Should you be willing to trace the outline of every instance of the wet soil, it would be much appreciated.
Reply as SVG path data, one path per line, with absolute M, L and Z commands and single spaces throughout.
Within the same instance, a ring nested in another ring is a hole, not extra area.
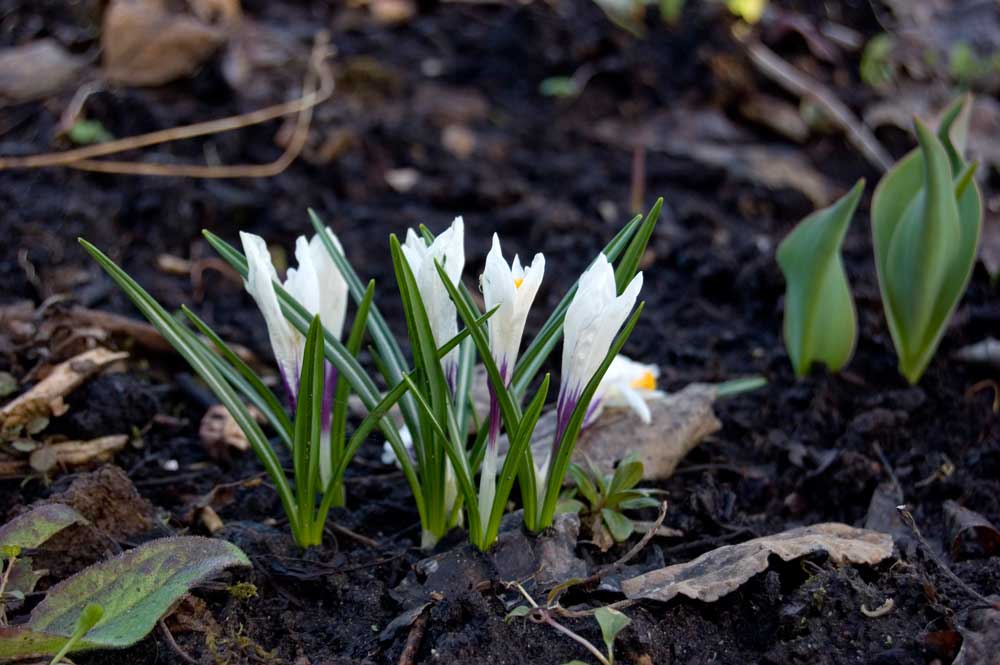
M 552 268 L 535 313 L 547 312 L 613 231 L 629 217 L 635 151 L 596 129 L 609 120 L 630 127 L 672 111 L 680 124 L 661 131 L 682 133 L 693 109 L 713 107 L 763 145 L 799 150 L 835 190 L 877 175 L 835 134 L 792 147 L 767 129 L 739 122 L 719 62 L 741 62 L 726 19 L 692 8 L 675 30 L 651 20 L 649 38 L 639 41 L 614 26 L 587 0 L 528 4 L 422 3 L 419 14 L 400 26 L 377 25 L 362 11 L 327 2 L 246 2 L 246 13 L 306 49 L 316 30 L 328 29 L 336 49 L 337 95 L 318 110 L 305 156 L 279 176 L 268 180 L 210 181 L 98 175 L 63 169 L 0 172 L 0 305 L 48 302 L 49 314 L 73 303 L 135 316 L 127 300 L 72 241 L 82 235 L 106 251 L 169 308 L 188 303 L 222 335 L 269 357 L 262 322 L 238 283 L 209 263 L 196 280 L 156 268 L 164 253 L 197 261 L 210 256 L 201 228 L 231 239 L 243 228 L 286 246 L 309 227 L 304 210 L 313 206 L 335 229 L 360 274 L 379 280 L 382 311 L 398 325 L 385 236 L 419 223 L 442 229 L 457 213 L 466 216 L 469 276 L 480 269 L 493 230 L 523 256 L 543 250 Z M 812 207 L 807 196 L 793 187 L 771 188 L 679 154 L 651 151 L 645 155 L 643 206 L 664 195 L 664 216 L 644 262 L 647 308 L 625 352 L 662 367 L 664 389 L 749 375 L 765 375 L 768 387 L 718 403 L 723 428 L 690 454 L 673 478 L 660 484 L 671 504 L 665 523 L 685 535 L 653 541 L 634 563 L 641 570 L 684 561 L 715 547 L 823 520 L 865 525 L 875 488 L 895 477 L 922 533 L 964 582 L 987 596 L 1000 584 L 1000 557 L 951 561 L 943 503 L 950 498 L 1000 524 L 1000 424 L 990 391 L 966 392 L 996 372 L 951 361 L 954 350 L 997 331 L 1000 306 L 980 265 L 934 361 L 917 388 L 900 378 L 879 301 L 864 202 L 847 239 L 844 252 L 859 311 L 860 341 L 853 362 L 843 373 L 795 380 L 780 339 L 783 282 L 772 254 L 779 239 Z M 196 508 L 210 502 L 226 526 L 216 534 L 245 548 L 255 568 L 231 577 L 256 585 L 257 597 L 237 597 L 218 584 L 201 589 L 168 622 L 181 648 L 203 663 L 397 663 L 410 630 L 379 636 L 406 609 L 391 594 L 422 558 L 416 515 L 401 474 L 380 462 L 381 441 L 368 441 L 348 474 L 349 510 L 337 510 L 324 547 L 303 554 L 288 539 L 277 500 L 251 455 L 211 456 L 199 442 L 198 423 L 212 399 L 176 357 L 135 345 L 126 373 L 100 377 L 75 393 L 51 430 L 74 438 L 133 432 L 133 442 L 102 475 L 106 500 L 128 506 L 146 527 L 108 534 L 109 543 L 75 551 L 63 574 L 117 549 L 170 533 L 205 533 Z M 635 605 L 617 651 L 625 663 L 949 663 L 961 641 L 952 631 L 977 601 L 948 577 L 905 529 L 898 531 L 897 558 L 872 568 L 837 567 L 820 556 L 772 567 L 714 604 L 685 600 Z M 502 590 L 489 585 L 456 589 L 428 607 L 417 663 L 555 664 L 586 656 L 577 645 L 543 625 L 506 621 Z M 89 98 L 85 111 L 119 137 L 249 110 L 260 104 L 229 88 L 216 58 L 191 79 L 149 90 L 110 87 Z M 53 35 L 76 53 L 96 53 L 96 3 L 0 1 L 0 44 Z M 276 123 L 151 150 L 144 158 L 166 161 L 266 162 L 279 154 Z M 2 110 L 0 154 L 48 151 L 67 95 Z M 12 330 L 0 330 L 0 368 L 30 381 L 33 368 L 71 352 L 63 336 L 25 342 Z M 0 479 L 0 517 L 9 517 L 33 501 L 74 492 L 75 473 L 48 485 L 35 478 Z M 814 21 L 832 17 L 869 36 L 881 31 L 868 2 L 825 3 L 825 16 L 810 3 L 774 3 Z M 175 650 L 158 631 L 129 650 L 75 657 L 78 663 L 181 663 Z M 852 105 L 865 100 L 856 53 L 817 70 Z M 578 99 L 541 96 L 543 79 L 571 75 L 584 66 L 592 74 Z M 472 131 L 475 152 L 463 160 L 443 146 L 443 135 L 454 125 Z M 629 544 L 603 555 L 581 542 L 576 552 L 593 566 L 615 560 Z M 416 170 L 417 183 L 404 194 L 386 184 L 394 170 Z M 784 56 L 802 58 L 802 40 L 785 36 L 770 43 Z M 590 618 L 566 622 L 597 644 L 601 636 Z M 889 599 L 894 609 L 875 619 L 861 613 Z M 600 593 L 575 599 L 586 606 L 619 598 Z M 463 546 L 459 532 L 440 545 L 439 552 Z M 119 487 L 124 474 L 140 496 Z

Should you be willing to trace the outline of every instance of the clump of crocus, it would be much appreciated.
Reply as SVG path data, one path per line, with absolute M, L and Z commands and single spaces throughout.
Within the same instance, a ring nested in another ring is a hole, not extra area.
M 413 493 L 422 528 L 422 547 L 432 547 L 449 529 L 465 521 L 471 542 L 482 550 L 494 543 L 515 479 L 520 482 L 527 526 L 535 531 L 551 524 L 572 451 L 593 399 L 640 315 L 635 303 L 643 280 L 637 266 L 656 224 L 661 202 L 644 218 L 633 218 L 595 259 L 521 354 L 520 349 L 526 318 L 542 280 L 545 258 L 538 254 L 527 269 L 504 260 L 496 236 L 482 280 L 487 312 L 480 312 L 461 280 L 464 263 L 464 224 L 460 217 L 437 238 L 424 228 L 408 231 L 405 244 L 390 236 L 390 254 L 405 317 L 410 354 L 409 361 L 373 300 L 374 284 L 363 285 L 333 235 L 313 216 L 316 238 L 297 242 L 297 265 L 280 284 L 262 239 L 243 235 L 246 256 L 209 232 L 204 235 L 223 258 L 247 279 L 247 288 L 263 312 L 276 358 L 296 415 L 290 420 L 277 399 L 205 324 L 189 313 L 197 329 L 207 336 L 219 355 L 171 317 L 130 278 L 93 247 L 88 248 L 151 321 L 174 344 L 238 420 L 276 484 L 297 541 L 305 545 L 319 544 L 327 511 L 342 495 L 342 473 L 361 443 L 376 426 L 383 432 Z M 564 342 L 562 383 L 557 405 L 559 425 L 550 456 L 539 465 L 532 459 L 529 444 L 547 396 L 551 378 L 544 376 L 525 407 L 521 403 L 561 336 Z M 259 407 L 292 450 L 295 486 L 286 479 L 274 451 L 240 399 Z M 477 423 L 469 390 L 477 354 L 488 373 L 492 398 L 490 423 Z M 601 398 L 609 403 L 621 398 L 637 406 L 629 391 L 655 389 L 655 374 L 633 377 L 631 366 L 620 379 L 606 386 Z M 389 390 L 383 393 L 355 359 L 366 332 L 373 340 L 372 359 Z M 346 441 L 346 407 L 350 390 L 356 393 L 370 413 Z M 341 341 L 347 291 L 359 310 L 346 342 Z M 502 427 L 510 445 L 501 465 L 496 445 Z M 397 403 L 404 423 L 400 429 L 387 414 Z M 469 441 L 473 425 L 479 426 L 470 448 Z M 482 467 L 478 492 L 474 474 Z M 412 443 L 411 456 L 403 432 Z
M 936 134 L 916 119 L 915 126 L 919 147 L 907 155 L 881 180 L 874 194 L 871 216 L 875 258 L 885 314 L 897 353 L 900 372 L 913 384 L 919 380 L 933 356 L 946 327 L 971 276 L 977 253 L 982 220 L 981 196 L 973 177 L 976 165 L 965 162 L 963 157 L 971 99 L 965 96 L 947 109 Z

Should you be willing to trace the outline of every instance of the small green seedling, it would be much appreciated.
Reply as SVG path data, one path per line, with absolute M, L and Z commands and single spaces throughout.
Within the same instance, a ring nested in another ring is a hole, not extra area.
M 917 119 L 915 125 L 919 147 L 906 156 L 881 180 L 874 194 L 871 217 L 876 265 L 886 318 L 897 353 L 900 373 L 913 385 L 919 380 L 932 358 L 947 325 L 970 278 L 976 258 L 982 223 L 982 204 L 979 190 L 973 178 L 976 164 L 967 164 L 962 156 L 966 144 L 971 97 L 966 96 L 952 104 L 945 112 L 936 135 Z
M 603 640 L 607 650 L 607 659 L 601 659 L 602 665 L 614 665 L 614 643 L 619 633 L 631 623 L 630 619 L 622 613 L 610 607 L 601 607 L 595 610 L 594 615 L 600 627 Z M 583 661 L 573 660 L 563 665 L 589 665 Z
M 831 206 L 813 213 L 800 222 L 778 247 L 777 260 L 786 280 L 784 327 L 784 341 L 796 375 L 801 377 L 807 374 L 814 363 L 821 362 L 833 373 L 845 366 L 852 356 L 857 336 L 857 318 L 840 251 L 843 240 L 864 189 L 863 178 L 850 191 Z
M 571 464 L 569 472 L 578 493 L 585 502 L 573 498 L 563 499 L 562 508 L 568 512 L 579 511 L 592 534 L 593 540 L 604 552 L 615 543 L 627 540 L 635 530 L 635 523 L 623 511 L 659 506 L 659 501 L 651 496 L 659 491 L 648 489 L 635 489 L 643 476 L 643 464 L 634 453 L 620 462 L 613 474 L 603 474 L 591 464 L 589 471 L 576 464 Z

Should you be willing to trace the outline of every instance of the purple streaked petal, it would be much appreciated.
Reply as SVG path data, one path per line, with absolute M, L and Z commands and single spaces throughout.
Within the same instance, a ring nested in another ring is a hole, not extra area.
M 325 377 L 321 416 L 321 428 L 327 432 L 331 427 L 333 403 L 338 377 L 338 372 L 336 366 L 327 360 L 325 363 Z

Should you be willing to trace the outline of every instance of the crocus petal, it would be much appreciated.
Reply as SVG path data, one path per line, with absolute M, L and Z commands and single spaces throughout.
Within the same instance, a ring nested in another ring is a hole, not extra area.
M 571 395 L 580 393 L 601 364 L 620 328 L 633 308 L 642 284 L 642 273 L 638 273 L 627 286 L 621 296 L 617 295 L 614 270 L 602 253 L 580 278 L 577 292 L 567 311 L 564 323 L 564 343 L 562 360 L 563 376 L 561 392 Z
M 544 272 L 544 257 L 538 253 L 526 272 L 516 255 L 511 265 L 504 260 L 498 236 L 494 234 L 491 250 L 487 256 L 485 269 L 481 279 L 482 290 L 487 310 L 498 309 L 488 321 L 488 329 L 491 352 L 498 367 L 505 368 L 504 379 L 509 380 L 517 360 L 527 316 L 541 283 Z
M 316 234 L 309 242 L 309 253 L 314 267 L 319 288 L 319 299 L 318 312 L 323 326 L 337 338 L 342 339 L 349 293 L 346 280 L 328 253 L 320 235 Z M 330 229 L 325 230 L 339 253 L 343 254 L 342 245 Z
M 245 284 L 246 289 L 254 299 L 264 317 L 274 355 L 287 389 L 292 399 L 296 395 L 302 355 L 304 348 L 304 338 L 285 318 L 281 310 L 273 282 L 278 279 L 265 243 L 261 237 L 241 231 L 240 236 L 248 264 L 248 274 Z
M 464 221 L 458 216 L 448 230 L 441 232 L 429 246 L 412 228 L 408 230 L 402 249 L 404 256 L 413 274 L 427 313 L 435 343 L 440 346 L 452 339 L 458 332 L 456 308 L 436 269 L 435 262 L 440 263 L 453 284 L 458 285 L 465 262 L 464 245 Z M 457 365 L 457 349 L 453 349 L 443 360 L 447 372 Z
M 664 396 L 657 388 L 656 382 L 660 372 L 656 365 L 640 363 L 620 354 L 613 359 L 594 397 L 594 403 L 599 403 L 601 410 L 605 407 L 627 407 L 635 411 L 642 421 L 648 425 L 651 421 L 651 413 L 646 402 Z M 594 415 L 594 420 L 599 413 L 599 408 Z

